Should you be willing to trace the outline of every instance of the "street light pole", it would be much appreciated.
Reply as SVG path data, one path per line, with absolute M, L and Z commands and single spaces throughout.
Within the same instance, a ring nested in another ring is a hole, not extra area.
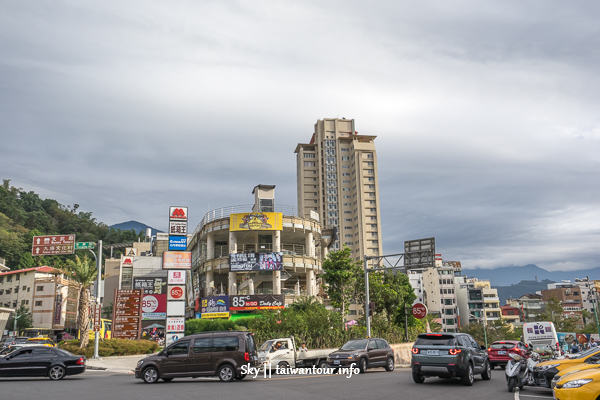
M 102 240 L 98 240 L 98 254 L 96 258 L 97 273 L 96 296 L 96 307 L 101 307 L 100 299 L 101 293 L 100 288 L 102 277 L 101 271 L 102 261 Z M 99 348 L 100 332 L 96 330 L 95 334 L 94 353 L 93 359 L 99 359 Z
M 365 316 L 367 332 L 367 337 L 370 338 L 371 336 L 370 315 L 369 314 L 370 310 L 369 305 L 370 301 L 369 296 L 369 287 L 368 264 L 368 257 L 366 254 L 364 260 L 365 282 Z

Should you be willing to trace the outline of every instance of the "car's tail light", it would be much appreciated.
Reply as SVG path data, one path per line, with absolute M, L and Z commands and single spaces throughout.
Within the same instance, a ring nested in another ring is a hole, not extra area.
M 461 349 L 450 349 L 449 352 L 450 355 L 456 355 L 460 353 L 461 353 Z
M 244 356 L 244 360 L 246 361 L 250 361 L 250 356 L 248 352 L 245 352 Z
M 82 356 L 79 360 L 77 360 L 76 364 L 81 365 L 85 365 L 85 360 Z
M 412 352 L 413 354 L 417 354 L 419 353 L 419 349 L 417 348 L 412 348 Z
M 487 352 L 488 350 L 488 352 L 492 351 L 492 348 L 490 348 L 492 347 L 488 348 Z

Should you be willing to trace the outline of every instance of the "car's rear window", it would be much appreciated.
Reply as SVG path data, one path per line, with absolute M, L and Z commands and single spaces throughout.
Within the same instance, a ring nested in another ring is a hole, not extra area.
M 254 352 L 255 348 L 255 344 L 254 339 L 252 335 L 247 335 L 246 338 L 246 351 L 250 353 Z
M 456 341 L 454 336 L 439 334 L 440 335 L 435 334 L 429 335 L 418 336 L 415 345 L 427 345 L 448 346 L 455 346 Z
M 516 346 L 512 343 L 493 343 L 491 346 L 492 349 L 511 349 Z

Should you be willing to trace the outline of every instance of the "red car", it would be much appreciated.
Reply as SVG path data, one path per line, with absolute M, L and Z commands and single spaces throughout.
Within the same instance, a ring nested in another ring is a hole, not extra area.
M 491 368 L 494 369 L 496 365 L 504 368 L 509 360 L 511 359 L 509 355 L 510 353 L 514 353 L 519 355 L 525 357 L 528 350 L 524 343 L 517 341 L 507 340 L 509 341 L 497 341 L 492 343 L 488 350 L 488 354 Z

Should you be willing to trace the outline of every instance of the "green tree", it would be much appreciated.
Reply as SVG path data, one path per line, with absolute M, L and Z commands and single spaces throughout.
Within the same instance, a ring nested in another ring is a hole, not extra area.
M 32 327 L 32 316 L 28 307 L 24 305 L 20 305 L 16 311 L 17 319 L 17 331 L 22 332 L 26 329 Z M 14 330 L 14 323 L 15 313 L 11 313 L 6 325 L 5 329 L 10 330 Z
M 521 330 L 515 328 L 512 324 L 508 323 L 503 319 L 500 319 L 492 321 L 488 321 L 486 327 L 487 341 L 488 345 L 495 341 L 504 340 L 519 340 L 521 334 Z M 460 332 L 469 334 L 481 345 L 485 344 L 484 325 L 479 322 L 472 322 L 460 328 Z
M 94 263 L 86 256 L 82 258 L 75 256 L 75 260 L 68 260 L 66 270 L 65 272 L 69 274 L 73 280 L 80 285 L 78 311 L 78 327 L 80 338 L 80 348 L 84 348 L 87 344 L 89 340 L 88 329 L 89 322 L 90 290 L 91 285 L 97 276 L 97 269 Z
M 565 317 L 562 303 L 556 296 L 552 296 L 546 303 L 545 309 L 543 313 L 539 315 L 538 320 L 543 321 L 549 321 L 553 323 L 557 332 L 573 332 L 577 330 L 576 326 L 579 319 L 575 318 Z
M 362 272 L 362 265 L 360 261 L 353 260 L 351 256 L 351 250 L 345 245 L 343 250 L 329 252 L 323 263 L 323 271 L 322 278 L 324 283 L 326 284 L 325 291 L 329 298 L 333 307 L 340 309 L 343 317 L 348 314 L 348 310 L 351 300 L 356 297 L 357 287 L 357 283 Z

